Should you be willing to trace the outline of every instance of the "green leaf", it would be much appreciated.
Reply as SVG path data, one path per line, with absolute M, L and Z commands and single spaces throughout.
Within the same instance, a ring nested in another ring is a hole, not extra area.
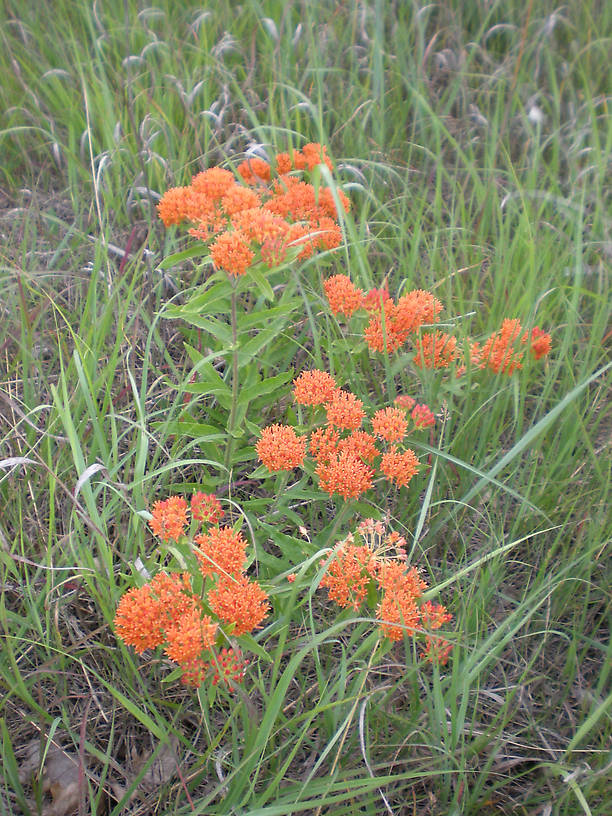
M 187 249 L 169 256 L 159 263 L 157 268 L 163 270 L 170 268 L 186 260 L 196 257 L 201 256 L 202 263 L 210 262 L 210 256 L 206 254 L 203 256 L 203 247 L 199 245 L 195 245 Z

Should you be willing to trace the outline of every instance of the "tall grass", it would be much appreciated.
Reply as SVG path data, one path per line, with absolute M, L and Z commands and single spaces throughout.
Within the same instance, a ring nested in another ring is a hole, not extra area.
M 265 2 L 145 5 L 137 2 L 27 4 L 5 1 L 1 15 L 1 275 L 0 514 L 2 812 L 37 811 L 19 771 L 22 748 L 33 739 L 62 742 L 87 760 L 83 794 L 91 813 L 405 814 L 608 813 L 610 797 L 610 707 L 609 414 L 606 403 L 611 213 L 606 189 L 612 144 L 609 107 L 611 7 L 604 3 L 517 3 Z M 274 482 L 253 478 L 255 426 L 282 420 L 291 378 L 251 405 L 240 442 L 243 459 L 229 472 L 224 466 L 225 368 L 214 358 L 205 332 L 171 317 L 167 303 L 186 304 L 199 293 L 205 271 L 190 258 L 166 268 L 163 259 L 187 246 L 184 239 L 160 226 L 154 208 L 159 195 L 208 165 L 239 160 L 247 149 L 299 147 L 305 140 L 326 142 L 352 206 L 343 250 L 312 262 L 275 289 L 278 323 L 251 372 L 271 377 L 323 366 L 377 407 L 390 387 L 417 395 L 445 413 L 433 439 L 416 451 L 435 465 L 401 493 L 361 502 L 363 514 L 389 514 L 434 586 L 443 587 L 455 620 L 455 647 L 446 669 L 423 672 L 400 647 L 372 667 L 373 622 L 335 615 L 312 586 L 322 551 L 349 530 L 348 520 L 304 479 L 275 500 Z M 152 570 L 160 560 L 139 512 L 185 486 L 199 485 L 236 502 L 256 535 L 258 567 L 264 577 L 296 571 L 295 585 L 277 584 L 274 615 L 256 639 L 268 655 L 249 671 L 247 693 L 211 707 L 204 688 L 196 695 L 170 680 L 164 660 L 137 658 L 117 640 L 110 626 L 118 600 L 141 564 Z M 405 354 L 384 365 L 327 313 L 320 281 L 331 270 L 349 272 L 358 285 L 430 289 L 442 300 L 457 335 L 486 336 L 508 316 L 551 330 L 555 347 L 544 367 L 530 365 L 518 374 L 445 383 L 430 375 L 417 381 Z M 166 744 L 178 737 L 177 766 L 149 793 L 139 786 L 147 771 L 131 757 Z

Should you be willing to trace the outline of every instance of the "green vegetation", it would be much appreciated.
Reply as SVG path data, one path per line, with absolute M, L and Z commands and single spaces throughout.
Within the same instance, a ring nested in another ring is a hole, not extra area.
M 0 637 L 0 813 L 52 813 L 48 795 L 25 770 L 24 750 L 36 742 L 47 756 L 60 743 L 77 762 L 81 813 L 245 814 L 267 816 L 290 814 L 550 814 L 609 814 L 612 718 L 610 620 L 610 415 L 606 401 L 612 217 L 610 206 L 612 5 L 594 0 L 442 2 L 252 0 L 199 3 L 62 0 L 46 4 L 5 0 L 2 9 L 0 171 Z M 369 662 L 375 639 L 373 621 L 341 614 L 314 586 L 322 551 L 350 530 L 342 500 L 328 502 L 313 485 L 257 474 L 256 427 L 286 421 L 293 376 L 320 367 L 378 408 L 391 387 L 425 402 L 443 417 L 417 453 L 430 462 L 406 489 L 363 498 L 350 512 L 390 519 L 452 613 L 453 650 L 447 667 L 426 667 L 398 643 L 374 669 Z M 327 145 L 339 183 L 352 202 L 344 247 L 274 276 L 275 315 L 242 328 L 269 332 L 240 365 L 245 388 L 278 376 L 273 392 L 252 390 L 233 435 L 231 469 L 225 467 L 229 355 L 218 354 L 204 327 L 182 319 L 211 269 L 193 257 L 165 266 L 162 260 L 193 245 L 183 232 L 164 229 L 154 208 L 160 194 L 208 166 L 239 162 L 254 145 L 281 152 L 314 141 Z M 156 501 L 197 487 L 216 494 L 253 530 L 261 579 L 293 571 L 297 582 L 277 586 L 273 612 L 254 639 L 270 659 L 252 660 L 243 690 L 209 705 L 206 686 L 197 693 L 180 685 L 169 662 L 151 651 L 140 657 L 117 640 L 111 625 L 119 598 L 145 568 L 153 573 L 163 560 L 141 514 Z M 322 278 L 348 273 L 358 286 L 430 290 L 442 301 L 456 336 L 487 337 L 509 316 L 552 333 L 552 353 L 518 372 L 454 381 L 414 368 L 402 352 L 384 362 L 334 319 L 323 295 Z

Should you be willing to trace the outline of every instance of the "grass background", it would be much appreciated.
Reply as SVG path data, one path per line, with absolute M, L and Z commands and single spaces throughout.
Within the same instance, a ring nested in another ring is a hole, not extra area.
M 0 319 L 0 583 L 2 778 L 0 805 L 6 814 L 28 809 L 18 771 L 25 744 L 60 741 L 78 755 L 83 768 L 81 812 L 239 814 L 609 814 L 611 752 L 609 494 L 608 329 L 612 218 L 609 187 L 612 126 L 609 111 L 612 8 L 600 2 L 399 2 L 218 2 L 212 5 L 71 0 L 26 4 L 4 0 L 1 16 Z M 253 425 L 285 420 L 292 371 L 325 365 L 375 408 L 392 389 L 411 393 L 445 414 L 430 444 L 417 451 L 436 463 L 405 491 L 359 503 L 364 514 L 389 514 L 454 614 L 452 658 L 442 673 L 423 670 L 400 646 L 372 667 L 373 626 L 338 615 L 312 590 L 318 553 L 349 529 L 345 513 L 302 480 L 275 500 L 275 481 L 254 478 Z M 160 269 L 161 260 L 189 244 L 158 222 L 154 206 L 163 190 L 259 145 L 281 151 L 308 141 L 325 142 L 353 204 L 343 250 L 273 279 L 275 315 L 256 297 L 245 338 L 266 340 L 242 359 L 243 378 L 279 377 L 277 389 L 246 400 L 233 471 L 226 471 L 223 344 L 167 311 L 168 300 L 188 310 L 207 272 L 193 260 Z M 161 558 L 138 512 L 186 485 L 217 491 L 252 528 L 263 579 L 298 570 L 293 589 L 274 579 L 275 615 L 256 638 L 272 660 L 253 662 L 243 696 L 213 705 L 168 678 L 169 665 L 155 656 L 139 659 L 117 642 L 110 626 L 118 598 L 131 583 L 138 557 L 152 571 Z M 386 368 L 328 315 L 320 277 L 346 271 L 360 285 L 432 289 L 457 333 L 484 337 L 510 316 L 553 333 L 553 354 L 510 378 L 473 378 L 455 386 L 416 372 L 401 354 Z M 177 764 L 148 790 L 138 787 L 170 739 Z M 127 789 L 117 800 L 113 779 Z

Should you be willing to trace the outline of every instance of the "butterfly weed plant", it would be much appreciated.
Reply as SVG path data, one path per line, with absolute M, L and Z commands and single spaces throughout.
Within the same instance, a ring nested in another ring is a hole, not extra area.
M 416 288 L 392 298 L 386 281 L 368 290 L 357 287 L 346 270 L 319 279 L 326 310 L 364 341 L 371 356 L 383 355 L 389 382 L 389 359 L 408 348 L 414 377 L 414 395 L 388 389 L 388 402 L 380 405 L 356 383 L 338 383 L 338 376 L 319 368 L 287 371 L 260 380 L 258 353 L 291 325 L 296 303 L 277 308 L 274 301 L 294 290 L 302 262 L 324 252 L 328 262 L 343 240 L 342 223 L 350 211 L 350 200 L 333 180 L 333 165 L 322 145 L 309 143 L 300 150 L 244 160 L 235 167 L 214 167 L 194 175 L 189 185 L 167 190 L 157 208 L 165 227 L 185 226 L 195 245 L 165 261 L 166 266 L 188 257 L 198 258 L 208 277 L 187 303 L 167 305 L 166 314 L 196 327 L 209 353 L 188 345 L 194 369 L 190 391 L 200 395 L 212 389 L 227 418 L 223 467 L 230 478 L 255 455 L 261 463 L 248 478 L 261 481 L 275 503 L 283 502 L 288 490 L 314 481 L 307 499 L 324 507 L 336 500 L 334 524 L 322 549 L 305 548 L 293 571 L 268 569 L 265 577 L 259 576 L 255 546 L 261 531 L 239 521 L 223 523 L 224 511 L 218 496 L 199 491 L 154 502 L 148 524 L 158 540 L 163 569 L 122 596 L 115 617 L 116 634 L 139 653 L 160 647 L 186 685 L 208 688 L 211 702 L 218 688 L 231 696 L 247 679 L 254 660 L 270 661 L 257 636 L 273 626 L 287 592 L 327 590 L 329 600 L 353 617 L 339 619 L 344 627 L 362 619 L 372 628 L 370 668 L 398 641 L 411 640 L 420 646 L 411 653 L 417 662 L 445 665 L 453 648 L 452 616 L 408 555 L 406 539 L 388 524 L 390 494 L 410 491 L 414 476 L 432 466 L 417 455 L 419 435 L 434 431 L 437 419 L 430 406 L 419 400 L 419 373 L 427 370 L 459 381 L 480 372 L 511 376 L 521 369 L 527 354 L 539 361 L 551 351 L 551 336 L 537 326 L 526 328 L 518 317 L 505 319 L 498 331 L 481 341 L 456 337 L 438 328 L 444 304 L 430 292 Z M 386 520 L 369 517 L 357 522 L 363 497 L 376 498 Z M 268 411 L 277 421 L 264 426 L 248 408 L 266 394 Z M 286 387 L 292 379 L 293 408 L 286 407 Z M 244 442 L 246 432 L 255 438 L 254 449 Z M 220 359 L 225 363 L 221 374 L 212 364 Z M 267 476 L 281 474 L 273 486 Z M 292 421 L 281 422 L 287 412 Z

